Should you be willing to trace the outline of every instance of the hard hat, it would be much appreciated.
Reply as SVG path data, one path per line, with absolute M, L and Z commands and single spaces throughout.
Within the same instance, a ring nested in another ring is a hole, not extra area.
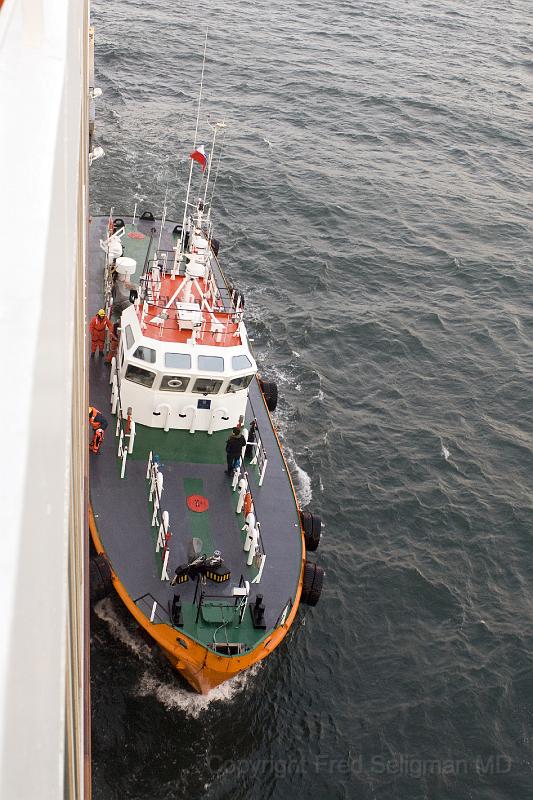
M 103 317 L 105 316 L 105 311 L 104 309 L 100 309 L 97 313 L 98 316 Z

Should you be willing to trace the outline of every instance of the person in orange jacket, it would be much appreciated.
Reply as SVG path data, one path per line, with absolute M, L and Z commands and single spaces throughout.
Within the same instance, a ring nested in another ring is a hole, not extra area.
M 89 422 L 94 431 L 92 440 L 89 446 L 91 451 L 96 454 L 98 453 L 104 438 L 104 432 L 108 425 L 108 421 L 100 411 L 93 406 L 89 406 Z
M 91 357 L 94 357 L 96 351 L 99 350 L 103 356 L 105 341 L 105 334 L 106 328 L 110 331 L 112 336 L 114 337 L 113 326 L 109 319 L 106 315 L 104 309 L 100 309 L 94 317 L 90 320 L 89 328 L 91 335 Z

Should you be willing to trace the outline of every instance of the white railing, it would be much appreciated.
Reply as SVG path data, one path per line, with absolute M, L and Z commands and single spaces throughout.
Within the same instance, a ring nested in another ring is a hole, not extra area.
M 255 506 L 248 478 L 248 473 L 244 470 L 242 458 L 241 465 L 235 470 L 232 484 L 233 492 L 238 490 L 239 494 L 236 509 L 237 514 L 243 513 L 245 522 L 242 530 L 246 532 L 246 537 L 242 548 L 247 554 L 247 565 L 251 567 L 255 559 L 259 558 L 258 567 L 258 573 L 251 583 L 260 583 L 266 559 L 266 553 L 261 535 L 261 525 L 256 515 Z
M 160 470 L 158 462 L 154 459 L 152 451 L 150 451 L 147 464 L 146 480 L 149 481 L 148 490 L 148 499 L 152 506 L 152 527 L 158 527 L 155 552 L 161 554 L 162 564 L 161 576 L 160 577 L 161 581 L 168 581 L 169 577 L 167 569 L 170 553 L 170 541 L 172 536 L 169 525 L 169 513 L 165 510 L 161 511 L 161 499 L 164 487 L 164 479 L 162 471 Z
M 121 479 L 125 478 L 127 456 L 133 452 L 136 432 L 136 424 L 133 418 L 132 408 L 128 408 L 125 416 L 122 405 L 120 391 L 120 378 L 115 356 L 111 363 L 110 383 L 112 387 L 110 400 L 112 413 L 117 415 L 115 434 L 118 439 L 117 457 L 121 460 Z
M 257 465 L 259 472 L 259 477 L 258 484 L 260 488 L 263 483 L 268 462 L 267 455 L 260 436 L 258 425 L 255 419 L 251 421 L 247 437 L 247 445 L 243 448 L 241 460 L 244 460 L 244 455 L 247 447 L 252 448 L 254 452 L 250 462 L 251 465 Z

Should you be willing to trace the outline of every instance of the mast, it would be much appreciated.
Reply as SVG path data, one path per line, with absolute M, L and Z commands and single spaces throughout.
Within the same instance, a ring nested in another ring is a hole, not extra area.
M 178 260 L 181 255 L 183 246 L 187 216 L 188 204 L 192 177 L 192 173 L 194 161 L 191 159 L 186 197 L 185 201 L 182 228 L 179 242 L 177 243 L 173 269 L 174 275 L 177 270 Z M 203 87 L 204 71 L 205 69 L 208 29 L 206 29 L 204 47 L 200 87 L 198 99 L 197 114 L 195 132 L 194 136 L 193 151 L 196 149 L 199 120 Z
M 203 199 L 203 204 L 205 208 L 205 206 L 210 177 L 212 162 L 214 157 L 215 149 L 215 143 L 218 130 L 224 129 L 226 126 L 224 121 L 220 121 L 215 123 L 214 125 L 209 122 L 208 123 L 213 130 L 213 136 L 211 150 L 210 155 L 209 153 L 208 169 Z

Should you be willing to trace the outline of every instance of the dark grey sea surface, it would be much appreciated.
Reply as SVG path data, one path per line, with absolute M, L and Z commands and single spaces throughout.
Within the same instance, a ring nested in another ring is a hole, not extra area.
M 97 83 L 105 92 L 98 102 L 96 139 L 107 155 L 91 167 L 92 212 L 132 212 L 135 203 L 160 215 L 166 190 L 172 215 L 180 218 L 195 120 L 205 25 L 209 34 L 200 140 L 208 144 L 207 114 L 228 124 L 214 202 L 221 261 L 245 295 L 249 326 L 262 372 L 278 380 L 281 399 L 276 415 L 302 502 L 322 515 L 326 526 L 317 559 L 328 571 L 320 605 L 302 612 L 287 639 L 259 669 L 203 698 L 195 696 L 141 635 L 116 598 L 107 599 L 93 612 L 92 665 L 94 796 L 97 800 L 261 799 L 454 800 L 529 800 L 533 795 L 533 361 L 532 164 L 533 142 L 533 10 L 529 0 L 410 0 L 215 2 L 206 4 L 93 0 Z

